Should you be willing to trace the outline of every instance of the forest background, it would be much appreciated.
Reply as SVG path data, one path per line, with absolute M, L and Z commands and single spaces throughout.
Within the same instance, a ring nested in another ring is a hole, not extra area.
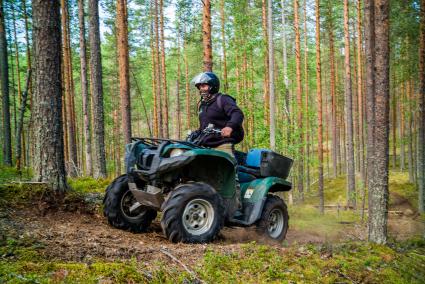
M 60 27 L 61 50 L 59 69 L 62 84 L 60 109 L 51 108 L 51 112 L 58 111 L 61 122 L 59 134 L 63 142 L 58 152 L 64 156 L 43 164 L 38 158 L 43 139 L 38 131 L 49 128 L 38 123 L 45 113 L 39 107 L 47 101 L 33 100 L 38 89 L 48 88 L 50 82 L 37 80 L 37 50 L 34 39 L 36 23 L 34 8 L 41 1 L 2 0 L 0 14 L 0 67 L 2 78 L 2 134 L 0 140 L 3 150 L 0 156 L 5 166 L 15 166 L 18 172 L 31 172 L 37 182 L 51 181 L 51 176 L 60 177 L 53 185 L 59 189 L 67 189 L 66 178 L 89 176 L 96 178 L 114 178 L 123 172 L 124 146 L 132 137 L 156 137 L 184 139 L 187 131 L 198 127 L 197 112 L 198 92 L 189 82 L 200 71 L 212 70 L 221 78 L 221 91 L 236 98 L 245 115 L 245 140 L 237 147 L 244 151 L 253 148 L 269 148 L 293 158 L 295 162 L 290 178 L 295 188 L 287 198 L 290 203 L 302 204 L 308 195 L 318 196 L 317 204 L 322 214 L 325 207 L 325 181 L 340 178 L 346 179 L 344 205 L 363 214 L 369 206 L 369 240 L 385 244 L 388 200 L 388 178 L 390 170 L 407 174 L 409 183 L 415 185 L 415 206 L 420 213 L 424 211 L 425 128 L 424 105 L 424 1 L 407 0 L 375 1 L 284 0 L 280 1 L 154 1 L 132 0 L 105 1 L 60 0 L 60 14 L 55 23 Z M 63 160 L 64 171 L 50 175 L 48 166 Z

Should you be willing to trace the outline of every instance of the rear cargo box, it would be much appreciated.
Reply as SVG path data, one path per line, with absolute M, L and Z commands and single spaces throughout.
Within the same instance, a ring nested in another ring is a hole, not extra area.
M 279 177 L 285 179 L 288 177 L 294 160 L 269 150 L 263 149 L 253 149 L 248 152 L 246 159 L 246 166 L 254 168 L 259 168 L 261 176 L 264 177 L 272 176 Z

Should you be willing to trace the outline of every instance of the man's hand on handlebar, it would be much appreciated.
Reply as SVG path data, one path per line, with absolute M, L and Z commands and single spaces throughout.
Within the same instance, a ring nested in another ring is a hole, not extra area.
M 233 130 L 231 127 L 224 127 L 221 131 L 221 135 L 224 137 L 230 137 Z

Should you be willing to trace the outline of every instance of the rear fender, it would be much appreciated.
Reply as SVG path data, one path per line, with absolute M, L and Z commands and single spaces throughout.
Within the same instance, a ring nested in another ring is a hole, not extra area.
M 269 192 L 277 192 L 288 191 L 292 189 L 292 184 L 289 182 L 280 178 L 274 177 L 267 177 L 265 178 L 257 179 L 250 182 L 241 184 L 241 192 L 244 211 L 246 225 L 251 225 L 257 221 L 261 216 L 262 211 Z

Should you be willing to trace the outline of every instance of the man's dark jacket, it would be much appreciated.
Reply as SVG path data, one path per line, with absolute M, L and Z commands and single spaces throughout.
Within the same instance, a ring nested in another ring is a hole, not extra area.
M 243 113 L 236 103 L 235 99 L 228 95 L 218 93 L 214 98 L 207 102 L 201 101 L 199 108 L 200 131 L 204 129 L 210 124 L 214 124 L 214 128 L 219 129 L 226 127 L 231 127 L 233 130 L 230 137 L 223 137 L 219 134 L 213 134 L 209 135 L 202 140 L 201 145 L 212 147 L 216 147 L 222 144 L 229 143 L 236 144 L 242 141 L 244 136 L 244 131 L 242 125 L 244 117 Z M 221 96 L 219 106 L 218 100 L 218 96 Z

